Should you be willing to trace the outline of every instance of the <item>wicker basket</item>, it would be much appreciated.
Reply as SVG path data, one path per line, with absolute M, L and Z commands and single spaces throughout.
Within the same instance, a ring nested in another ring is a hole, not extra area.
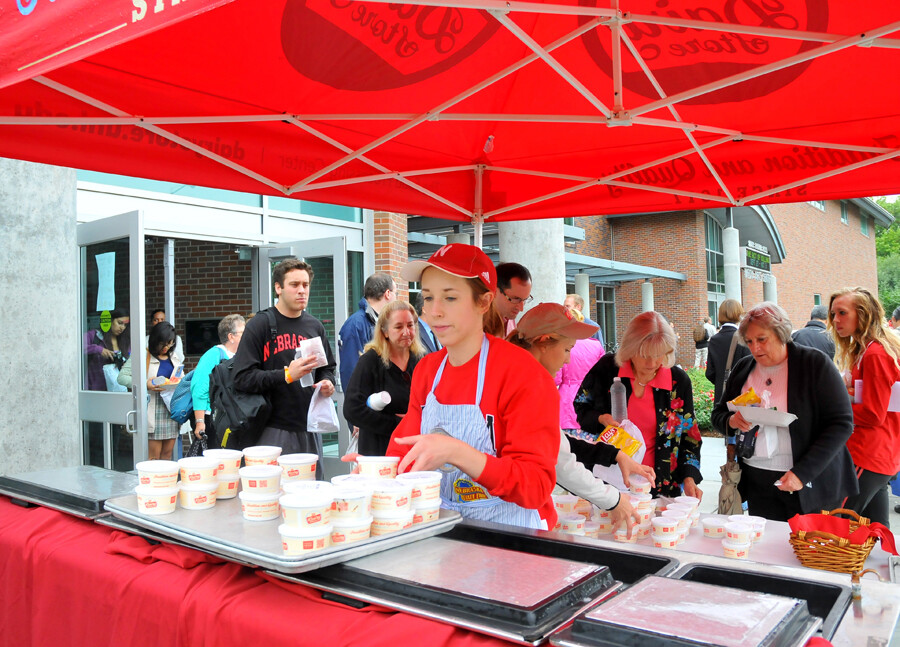
M 836 572 L 849 573 L 863 570 L 865 562 L 875 544 L 875 538 L 871 536 L 861 545 L 852 543 L 847 539 L 826 532 L 802 531 L 790 534 L 790 542 L 795 554 L 801 563 L 807 567 Z M 850 533 L 862 526 L 868 526 L 870 522 L 869 518 L 861 517 L 854 511 L 846 509 L 835 509 L 830 512 L 822 510 L 822 514 L 828 515 L 845 514 L 850 516 Z

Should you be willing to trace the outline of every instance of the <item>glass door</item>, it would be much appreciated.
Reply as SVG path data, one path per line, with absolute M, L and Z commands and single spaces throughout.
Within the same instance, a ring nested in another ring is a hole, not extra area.
M 279 262 L 288 258 L 302 259 L 312 266 L 314 275 L 307 310 L 323 323 L 333 354 L 337 360 L 337 334 L 348 315 L 348 276 L 346 239 L 342 236 L 329 238 L 290 242 L 260 247 L 255 250 L 257 256 L 254 298 L 254 309 L 259 310 L 273 305 L 275 296 L 272 280 L 272 268 Z M 328 478 L 348 471 L 349 464 L 340 462 L 340 456 L 345 453 L 349 444 L 349 430 L 341 412 L 343 408 L 343 393 L 337 387 L 335 395 L 341 428 L 339 433 L 322 435 L 324 453 L 323 470 Z
M 82 365 L 79 395 L 79 417 L 82 425 L 83 464 L 130 472 L 136 462 L 147 458 L 146 389 L 146 368 L 144 358 L 144 244 L 143 221 L 140 211 L 78 224 L 76 232 L 80 253 L 80 312 L 82 347 Z M 131 380 L 125 379 L 129 368 L 132 372 Z

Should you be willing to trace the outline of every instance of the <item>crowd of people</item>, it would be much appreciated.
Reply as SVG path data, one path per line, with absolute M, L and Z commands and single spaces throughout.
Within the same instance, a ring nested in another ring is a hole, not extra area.
M 442 469 L 441 504 L 470 518 L 550 529 L 557 520 L 550 493 L 561 487 L 613 512 L 614 520 L 634 523 L 638 518 L 628 499 L 596 475 L 615 475 L 626 485 L 635 473 L 650 480 L 655 496 L 701 496 L 700 439 L 690 378 L 676 362 L 679 338 L 670 321 L 655 311 L 633 316 L 613 352 L 606 352 L 601 328 L 584 315 L 584 300 L 575 294 L 522 311 L 531 302 L 532 274 L 516 262 L 496 266 L 475 246 L 450 243 L 424 261 L 411 261 L 399 275 L 422 286 L 414 304 L 398 300 L 395 281 L 385 272 L 368 277 L 358 310 L 345 322 L 338 335 L 344 418 L 352 427 L 358 454 L 400 456 L 400 471 Z M 693 330 L 695 361 L 714 385 L 713 427 L 722 432 L 743 473 L 738 489 L 752 514 L 783 521 L 796 514 L 845 506 L 888 526 L 888 483 L 900 468 L 900 415 L 890 404 L 893 385 L 900 380 L 900 337 L 892 330 L 876 297 L 860 287 L 834 293 L 828 306 L 816 306 L 806 326 L 795 331 L 783 308 L 764 302 L 745 312 L 739 302 L 727 299 L 718 307 L 718 329 L 705 317 Z M 334 394 L 336 365 L 323 324 L 306 310 L 314 272 L 303 260 L 280 262 L 272 271 L 277 305 L 250 319 L 230 314 L 218 324 L 219 344 L 202 355 L 190 385 L 193 402 L 192 430 L 217 442 L 209 402 L 210 374 L 219 363 L 232 357 L 236 390 L 268 394 L 272 414 L 256 443 L 281 446 L 284 452 L 322 453 L 321 436 L 306 431 L 307 412 L 316 387 L 325 398 Z M 91 331 L 84 338 L 87 388 L 104 390 L 109 380 L 130 387 L 132 356 L 146 363 L 151 458 L 169 458 L 180 426 L 171 420 L 154 377 L 171 375 L 185 362 L 179 339 L 161 311 L 157 312 L 143 354 L 130 354 L 127 313 L 115 311 L 108 332 Z M 751 389 L 763 397 L 763 406 L 795 415 L 790 424 L 760 428 L 727 404 Z M 600 439 L 610 429 L 630 430 L 642 451 L 638 454 Z M 301 340 L 321 338 L 325 358 L 294 353 Z M 610 390 L 615 381 L 625 386 L 625 409 L 616 420 Z

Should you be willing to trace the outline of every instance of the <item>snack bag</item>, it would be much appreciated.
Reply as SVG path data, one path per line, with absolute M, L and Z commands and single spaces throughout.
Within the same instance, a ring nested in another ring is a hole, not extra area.
M 628 455 L 633 458 L 642 445 L 641 440 L 635 438 L 622 427 L 609 425 L 599 434 L 598 441 L 613 445 Z
M 737 406 L 749 406 L 761 404 L 761 399 L 755 392 L 752 387 L 746 392 L 730 401 Z

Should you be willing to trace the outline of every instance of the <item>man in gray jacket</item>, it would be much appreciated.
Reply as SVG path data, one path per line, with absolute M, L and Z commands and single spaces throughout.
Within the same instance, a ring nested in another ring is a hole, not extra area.
M 835 352 L 835 343 L 831 334 L 826 330 L 827 308 L 823 305 L 816 305 L 812 310 L 810 316 L 810 320 L 805 327 L 793 333 L 792 338 L 794 342 L 801 345 L 818 349 L 833 359 Z

